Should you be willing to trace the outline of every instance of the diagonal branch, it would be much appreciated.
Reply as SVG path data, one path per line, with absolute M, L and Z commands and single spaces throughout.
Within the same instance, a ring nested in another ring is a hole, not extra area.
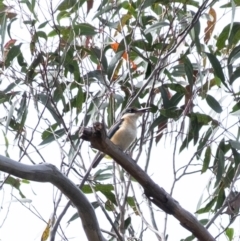
M 202 226 L 194 216 L 190 213 L 181 207 L 178 202 L 171 197 L 165 190 L 152 181 L 152 180 L 134 161 L 131 157 L 124 153 L 118 148 L 107 138 L 106 131 L 103 124 L 98 122 L 94 123 L 93 127 L 87 128 L 82 128 L 80 133 L 80 137 L 85 140 L 90 142 L 93 148 L 95 148 L 101 151 L 110 156 L 120 165 L 133 177 L 140 183 L 144 190 L 145 195 L 147 196 L 149 200 L 168 214 L 172 214 L 175 218 L 179 220 L 181 225 L 192 233 L 197 238 L 202 241 L 213 241 L 215 240 L 204 226 Z

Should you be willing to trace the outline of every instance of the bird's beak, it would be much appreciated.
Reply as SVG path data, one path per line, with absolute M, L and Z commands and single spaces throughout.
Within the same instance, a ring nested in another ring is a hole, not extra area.
M 136 110 L 138 111 L 136 112 L 141 114 L 146 112 L 150 110 L 152 108 L 150 107 L 145 107 L 147 108 L 143 108 Z

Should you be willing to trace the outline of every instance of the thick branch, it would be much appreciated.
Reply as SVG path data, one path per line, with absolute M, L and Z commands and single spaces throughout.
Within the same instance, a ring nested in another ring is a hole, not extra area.
M 152 180 L 134 161 L 131 157 L 124 153 L 111 142 L 106 136 L 106 132 L 102 123 L 96 122 L 92 128 L 83 128 L 81 131 L 80 137 L 85 140 L 90 142 L 93 148 L 95 148 L 109 155 L 120 165 L 133 177 L 140 183 L 144 190 L 145 194 L 149 199 L 153 203 L 167 213 L 172 214 L 175 218 L 179 220 L 182 226 L 191 232 L 192 232 L 195 237 L 202 241 L 213 241 L 215 240 L 211 235 L 206 228 L 204 228 L 192 214 L 181 207 L 178 202 L 171 197 L 165 190 L 152 181 Z
M 44 164 L 31 166 L 14 161 L 6 157 L 0 155 L 0 170 L 20 178 L 26 179 L 39 182 L 49 182 L 58 188 L 70 199 L 77 209 L 82 222 L 83 227 L 87 237 L 91 241 L 105 241 L 104 237 L 102 236 L 96 216 L 93 208 L 83 193 L 66 177 L 53 165 L 49 164 Z

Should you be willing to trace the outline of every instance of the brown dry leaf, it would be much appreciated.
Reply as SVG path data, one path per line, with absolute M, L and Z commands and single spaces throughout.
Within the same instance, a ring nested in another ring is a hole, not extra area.
M 92 8 L 93 6 L 93 0 L 87 0 L 87 15 Z
M 4 45 L 4 49 L 10 49 L 10 47 L 12 47 L 14 45 L 17 40 L 16 39 L 12 39 L 10 40 Z
M 214 9 L 212 8 L 211 7 L 208 14 L 212 16 L 213 20 L 212 18 L 212 21 L 208 20 L 210 21 L 207 21 L 207 26 L 204 31 L 205 32 L 204 41 L 207 44 L 209 40 L 211 37 L 213 31 L 215 27 L 216 21 L 216 13 Z
M 120 44 L 116 42 L 111 44 L 111 48 L 116 52 L 118 49 L 119 45 Z M 136 70 L 137 69 L 137 65 L 134 63 L 135 62 L 129 59 L 129 61 L 133 70 Z M 122 56 L 122 58 L 126 60 L 127 61 L 128 61 L 128 57 L 127 52 L 124 52 Z

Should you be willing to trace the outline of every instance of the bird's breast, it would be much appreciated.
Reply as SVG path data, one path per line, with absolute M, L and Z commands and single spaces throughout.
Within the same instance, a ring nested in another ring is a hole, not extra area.
M 122 150 L 126 150 L 131 144 L 135 139 L 137 135 L 137 128 L 135 124 L 136 123 L 131 123 L 123 122 L 123 123 L 119 129 L 114 135 L 111 139 L 111 140 L 115 145 L 119 146 Z

